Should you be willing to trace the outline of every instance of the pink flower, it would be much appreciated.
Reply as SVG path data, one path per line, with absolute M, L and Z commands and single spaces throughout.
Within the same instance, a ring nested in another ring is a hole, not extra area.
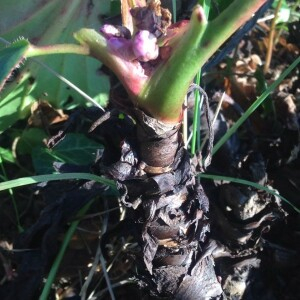
M 123 36 L 121 31 L 122 29 L 114 26 L 106 24 L 100 30 L 101 32 L 107 40 L 107 42 L 109 49 L 113 54 L 118 56 L 122 58 L 127 61 L 131 61 L 136 60 L 143 62 L 147 62 L 153 60 L 157 58 L 159 54 L 159 48 L 157 45 L 157 38 L 151 33 L 147 30 L 142 30 L 138 31 L 132 39 L 128 39 Z
M 147 30 L 141 30 L 137 32 L 132 41 L 132 48 L 134 53 L 136 57 L 139 61 L 145 62 L 156 59 L 158 57 L 159 53 L 159 49 L 157 45 L 157 38 Z

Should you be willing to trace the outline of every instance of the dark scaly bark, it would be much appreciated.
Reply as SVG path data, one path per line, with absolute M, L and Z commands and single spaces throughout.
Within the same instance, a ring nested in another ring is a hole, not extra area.
M 212 257 L 203 255 L 202 247 L 209 229 L 209 221 L 206 215 L 209 208 L 209 202 L 200 184 L 196 182 L 191 166 L 189 154 L 183 146 L 179 130 L 181 124 L 168 125 L 151 118 L 135 108 L 134 115 L 136 125 L 130 137 L 126 137 L 122 142 L 120 160 L 111 164 L 105 162 L 105 152 L 99 170 L 104 168 L 107 175 L 116 179 L 123 203 L 132 211 L 131 219 L 128 223 L 132 227 L 130 231 L 134 233 L 135 240 L 139 243 L 141 251 L 136 256 L 139 284 L 149 290 L 155 295 L 172 299 L 221 299 L 222 290 L 214 271 Z

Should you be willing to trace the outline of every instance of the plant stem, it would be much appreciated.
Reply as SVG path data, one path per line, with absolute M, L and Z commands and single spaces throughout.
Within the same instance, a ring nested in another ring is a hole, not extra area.
M 89 48 L 91 56 L 99 60 L 111 69 L 123 84 L 129 95 L 132 100 L 136 100 L 136 96 L 140 91 L 144 85 L 146 80 L 148 80 L 148 76 L 140 76 L 140 71 L 137 67 L 135 61 L 130 61 L 125 60 L 121 57 L 112 53 L 109 48 L 105 37 L 94 30 L 85 28 L 83 28 L 74 34 L 74 38 L 81 44 Z
M 200 94 L 199 90 L 195 90 L 194 94 L 195 94 L 194 112 L 193 123 L 193 132 L 191 146 L 191 155 L 194 155 L 196 151 L 196 140 L 200 146 L 200 130 L 199 113 L 201 109 L 200 100 Z M 211 0 L 199 0 L 199 4 L 203 7 L 205 14 L 205 15 L 208 20 L 210 10 Z M 201 72 L 201 68 L 197 74 L 195 80 L 196 85 L 200 85 Z
M 162 65 L 157 69 L 150 80 L 145 85 L 142 91 L 138 96 L 139 105 L 147 111 L 154 117 L 162 121 L 169 122 L 177 122 L 181 117 L 181 108 L 186 92 L 191 81 L 196 74 L 199 69 L 196 61 L 198 54 L 196 50 L 203 36 L 207 23 L 204 12 L 201 6 L 197 5 L 195 8 L 191 17 L 190 25 L 181 42 L 173 51 L 171 57 Z M 173 102 L 180 102 L 180 105 Z M 192 64 L 195 67 L 191 68 Z
M 173 123 L 180 120 L 181 108 L 186 92 L 192 80 L 198 71 L 217 49 L 264 4 L 268 0 L 252 0 L 244 1 L 236 0 L 215 19 L 207 24 L 206 18 L 202 8 L 198 5 L 194 8 L 189 27 L 183 38 L 168 60 L 156 70 L 151 79 L 146 83 L 144 88 L 138 97 L 138 101 L 142 108 L 144 108 L 154 117 L 166 122 Z
M 282 0 L 279 0 L 275 10 L 274 18 L 273 18 L 270 30 L 269 35 L 266 58 L 264 66 L 264 74 L 266 74 L 267 73 L 271 62 L 273 49 L 274 47 L 274 39 L 276 22 L 278 15 L 282 2 Z
M 55 45 L 39 46 L 30 45 L 30 46 L 26 52 L 26 57 L 30 57 L 46 55 L 53 54 L 72 54 L 85 55 L 89 55 L 90 53 L 89 48 L 81 45 L 71 44 L 59 44 Z

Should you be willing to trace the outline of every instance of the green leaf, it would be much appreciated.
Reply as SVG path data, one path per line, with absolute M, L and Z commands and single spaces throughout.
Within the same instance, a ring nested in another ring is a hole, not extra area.
M 23 74 L 20 80 L 14 82 L 6 85 L 5 89 L 1 92 L 0 97 L 0 134 L 11 126 L 17 121 L 24 118 L 29 114 L 31 105 L 35 100 L 30 94 L 33 89 L 35 85 L 31 81 L 29 78 L 29 74 Z
M 25 53 L 29 46 L 29 42 L 28 41 L 23 39 L 24 40 L 19 40 L 4 48 L 0 50 L 0 91 L 1 91 L 6 81 L 9 77 L 14 69 L 19 66 L 22 61 L 23 61 Z
M 56 162 L 68 163 L 76 165 L 87 165 L 95 161 L 95 158 L 98 150 L 103 148 L 102 145 L 97 143 L 81 134 L 70 133 L 55 147 L 53 149 L 49 149 L 45 147 L 37 147 L 33 149 L 32 153 L 32 157 L 33 163 L 35 170 L 38 174 L 44 174 L 53 173 L 53 163 Z
M 0 147 L 0 161 L 2 160 L 7 162 L 14 163 L 15 163 L 15 159 L 11 150 L 4 148 Z
M 47 138 L 47 136 L 43 129 L 37 128 L 30 128 L 26 130 L 23 130 L 22 134 L 17 144 L 17 153 L 23 155 L 27 154 L 31 154 L 34 148 L 37 147 L 44 147 L 43 140 Z
M 276 24 L 283 23 L 284 23 L 288 22 L 291 14 L 291 10 L 289 6 L 286 1 L 287 0 L 282 0 L 278 15 L 276 20 Z M 275 0 L 272 4 L 272 7 L 275 9 L 277 7 L 279 0 Z
M 95 28 L 96 31 L 100 29 L 102 15 L 108 15 L 110 10 L 110 0 L 92 1 L 83 1 L 77 0 L 71 1 L 49 0 L 23 1 L 21 8 L 18 0 L 1 0 L 0 19 L 0 28 L 1 36 L 7 40 L 11 41 L 22 35 L 29 39 L 32 43 L 39 46 L 46 45 L 66 43 L 74 43 L 73 33 L 83 27 Z M 109 85 L 109 81 L 107 77 L 100 69 L 102 64 L 89 57 L 76 55 L 51 55 L 38 59 L 46 64 L 70 81 L 102 105 L 106 104 L 108 99 Z M 86 101 L 80 95 L 35 62 L 31 58 L 27 63 L 27 68 L 32 76 L 38 84 L 33 92 L 32 97 L 39 98 L 47 92 L 47 100 L 55 107 L 72 108 L 79 105 L 86 105 Z

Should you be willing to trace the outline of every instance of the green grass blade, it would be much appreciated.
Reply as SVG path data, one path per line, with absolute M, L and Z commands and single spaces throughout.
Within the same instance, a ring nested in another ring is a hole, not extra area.
M 12 202 L 15 213 L 17 226 L 20 233 L 21 231 L 22 233 L 23 229 L 20 222 L 20 217 L 18 208 L 14 194 L 13 190 L 12 189 L 8 189 L 8 191 L 10 195 Z M 7 180 L 7 176 L 6 171 L 3 164 L 2 154 L 0 152 L 0 169 L 2 172 L 1 178 L 2 178 L 5 180 Z
M 270 85 L 263 93 L 247 110 L 237 121 L 227 132 L 216 144 L 213 149 L 212 154 L 214 155 L 221 147 L 237 130 L 247 119 L 263 102 L 275 89 L 292 70 L 298 65 L 300 61 L 300 57 L 298 57 L 279 77 L 279 78 Z
M 89 203 L 88 203 L 82 208 L 81 209 L 76 216 L 78 219 L 72 222 L 64 237 L 63 242 L 60 249 L 58 254 L 51 268 L 47 279 L 39 300 L 47 300 L 53 283 L 58 270 L 66 250 L 73 235 L 80 221 L 80 218 L 86 213 L 90 206 L 92 202 L 91 200 Z
M 195 90 L 194 94 L 195 100 L 194 105 L 193 124 L 192 136 L 191 147 L 191 154 L 194 155 L 196 151 L 196 142 L 198 137 L 200 137 L 199 131 L 200 131 L 199 117 L 199 113 L 201 108 L 200 101 L 200 94 L 199 90 Z M 196 76 L 195 83 L 200 86 L 201 69 L 197 74 Z
M 208 20 L 210 11 L 211 7 L 211 0 L 199 0 L 198 3 L 203 7 L 205 14 Z
M 224 176 L 215 175 L 207 174 L 199 174 L 200 177 L 203 178 L 215 180 L 222 180 L 236 183 L 244 185 L 251 186 L 259 190 L 264 190 L 264 191 L 280 198 L 281 199 L 293 208 L 296 212 L 300 213 L 300 209 L 298 208 L 285 198 L 275 191 L 268 188 L 262 185 L 247 180 L 236 178 Z
M 78 179 L 92 180 L 106 185 L 114 189 L 116 189 L 115 181 L 107 179 L 103 177 L 88 173 L 65 173 L 63 174 L 54 174 L 40 175 L 20 178 L 3 182 L 0 183 L 0 191 L 1 191 L 22 186 L 44 182 L 58 180 L 68 180 L 75 179 L 80 180 Z

